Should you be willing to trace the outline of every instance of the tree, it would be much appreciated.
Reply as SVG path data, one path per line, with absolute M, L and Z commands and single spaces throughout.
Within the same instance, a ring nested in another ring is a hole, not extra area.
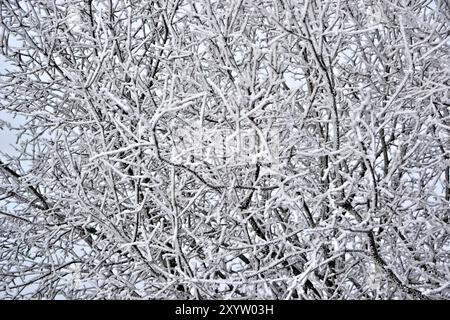
M 1 2 L 1 54 L 7 62 L 1 76 L 1 110 L 25 117 L 26 121 L 9 125 L 18 127 L 17 153 L 2 154 L 0 166 L 1 192 L 0 209 L 0 294 L 2 298 L 124 298 L 218 299 L 238 297 L 272 299 L 449 299 L 449 248 L 450 168 L 449 58 L 449 7 L 445 1 L 419 0 L 370 1 L 270 0 L 199 1 L 181 0 L 138 1 L 95 0 L 13 0 Z

